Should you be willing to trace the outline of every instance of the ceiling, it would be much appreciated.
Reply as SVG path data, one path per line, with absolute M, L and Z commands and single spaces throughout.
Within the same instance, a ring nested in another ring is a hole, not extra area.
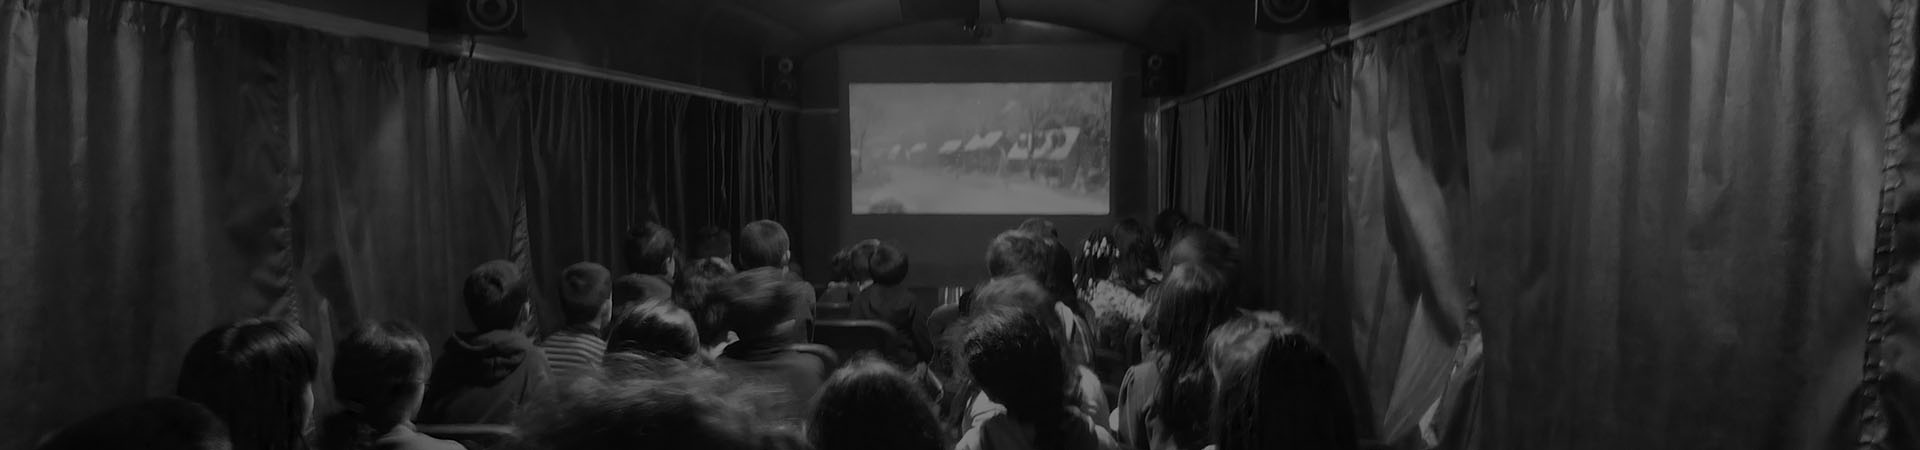
M 1220 2 L 1165 0 L 715 0 L 706 2 L 708 10 L 702 17 L 723 29 L 736 24 L 756 28 L 768 38 L 767 47 L 787 53 L 804 54 L 873 33 L 926 22 L 945 21 L 964 21 L 984 17 L 990 26 L 995 18 L 1052 24 L 1076 29 L 1148 48 L 1171 46 L 1188 30 L 1200 30 L 1204 23 L 1194 6 Z

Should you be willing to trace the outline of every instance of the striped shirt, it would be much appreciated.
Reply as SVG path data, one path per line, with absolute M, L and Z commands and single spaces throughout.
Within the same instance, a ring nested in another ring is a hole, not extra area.
M 548 336 L 541 344 L 549 363 L 551 373 L 555 378 L 575 374 L 586 373 L 599 367 L 607 345 L 605 340 L 595 334 L 578 330 L 563 330 Z

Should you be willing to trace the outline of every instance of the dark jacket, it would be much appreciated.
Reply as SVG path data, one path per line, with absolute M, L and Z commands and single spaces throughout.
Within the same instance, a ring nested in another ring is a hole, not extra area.
M 920 361 L 928 360 L 933 354 L 932 336 L 927 326 L 927 320 L 936 305 L 924 304 L 906 288 L 899 286 L 886 286 L 875 284 L 855 295 L 850 318 L 857 320 L 873 320 L 886 322 L 893 327 L 901 339 L 900 346 L 915 357 L 910 361 L 904 361 L 890 354 L 890 359 L 906 368 Z
M 787 396 L 774 403 L 779 416 L 787 420 L 800 421 L 805 419 L 809 402 L 828 374 L 826 362 L 819 356 L 794 350 L 791 341 L 782 336 L 766 338 L 745 337 L 727 346 L 716 361 L 717 368 L 728 375 L 779 389 Z
M 461 333 L 448 340 L 441 356 L 435 364 L 418 418 L 420 423 L 439 424 L 510 424 L 516 409 L 531 399 L 546 382 L 549 370 L 546 354 L 524 334 L 509 330 L 497 330 L 481 333 Z

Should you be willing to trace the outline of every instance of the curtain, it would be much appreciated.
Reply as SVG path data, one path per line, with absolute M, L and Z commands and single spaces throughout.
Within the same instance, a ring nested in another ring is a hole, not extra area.
M 1886 119 L 1888 2 L 1778 2 L 1757 0 L 1698 2 L 1486 2 L 1476 14 L 1462 65 L 1471 230 L 1463 241 L 1471 260 L 1485 338 L 1484 395 L 1476 442 L 1480 448 L 1838 448 L 1855 446 L 1862 438 L 1849 425 L 1861 414 L 1848 402 L 1862 377 L 1870 267 Z
M 1920 33 L 1916 28 L 1916 2 L 1906 0 L 1892 2 L 1889 50 L 1886 115 L 1886 157 L 1878 168 L 1883 174 L 1874 243 L 1873 296 L 1869 304 L 1861 392 L 1855 399 L 1861 406 L 1859 433 L 1840 433 L 1840 439 L 1878 444 L 1871 449 L 1920 448 L 1920 356 L 1920 321 L 1920 291 L 1916 290 L 1915 276 L 1920 264 L 1920 229 L 1911 218 L 1920 198 L 1920 130 L 1919 89 L 1915 89 L 1916 43 Z

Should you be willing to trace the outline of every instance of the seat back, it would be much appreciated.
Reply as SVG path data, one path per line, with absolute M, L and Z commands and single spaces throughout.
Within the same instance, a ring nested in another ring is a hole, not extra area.
M 790 348 L 797 352 L 816 356 L 822 360 L 828 373 L 831 373 L 839 368 L 841 362 L 836 351 L 829 347 L 823 345 L 812 343 L 803 343 L 799 344 L 793 344 Z
M 842 359 L 851 360 L 865 353 L 872 353 L 884 357 L 893 355 L 902 344 L 901 337 L 893 327 L 883 321 L 867 320 L 821 320 L 814 323 L 814 342 L 831 348 Z
M 420 424 L 416 426 L 416 431 L 435 438 L 457 442 L 468 449 L 477 450 L 505 448 L 516 441 L 516 429 L 509 425 L 485 424 Z
M 816 320 L 844 320 L 852 318 L 852 304 L 845 302 L 824 302 L 816 303 L 814 313 Z

